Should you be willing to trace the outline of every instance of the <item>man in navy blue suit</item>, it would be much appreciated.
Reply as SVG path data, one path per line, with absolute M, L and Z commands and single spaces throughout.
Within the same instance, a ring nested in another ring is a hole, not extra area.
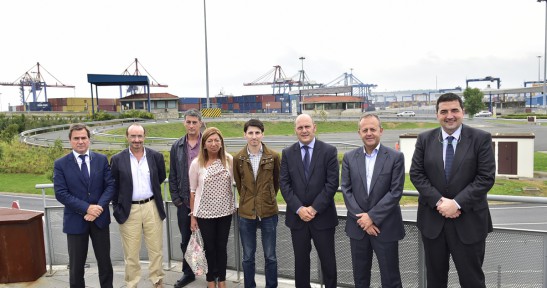
M 399 266 L 398 241 L 402 239 L 405 234 L 399 202 L 402 196 L 405 178 L 404 155 L 400 152 L 381 144 L 380 140 L 383 130 L 380 119 L 375 114 L 366 114 L 360 118 L 358 134 L 365 145 L 344 154 L 342 168 L 342 182 L 341 187 L 347 209 L 347 218 L 345 230 L 350 242 L 355 287 L 370 287 L 371 269 L 373 252 L 377 255 L 380 270 L 382 287 L 402 287 Z
M 315 138 L 316 126 L 310 115 L 302 114 L 295 119 L 295 132 L 299 141 L 283 150 L 280 172 L 280 184 L 281 192 L 287 204 L 285 224 L 290 227 L 295 260 L 295 284 L 296 288 L 310 288 L 310 262 L 311 242 L 312 239 L 320 259 L 324 285 L 328 288 L 336 288 L 337 278 L 334 236 L 338 221 L 334 199 L 339 183 L 339 167 L 336 147 L 325 143 Z
M 72 124 L 69 130 L 69 138 L 73 150 L 65 156 L 56 160 L 54 164 L 54 187 L 56 199 L 64 205 L 63 232 L 67 234 L 67 242 L 70 268 L 69 275 L 70 287 L 76 287 L 81 288 L 85 287 L 84 272 L 84 267 L 87 256 L 89 238 L 91 238 L 99 271 L 100 287 L 112 288 L 113 272 L 110 256 L 110 241 L 109 230 L 110 218 L 109 205 L 114 194 L 114 183 L 107 157 L 101 154 L 90 151 L 90 132 L 85 124 Z

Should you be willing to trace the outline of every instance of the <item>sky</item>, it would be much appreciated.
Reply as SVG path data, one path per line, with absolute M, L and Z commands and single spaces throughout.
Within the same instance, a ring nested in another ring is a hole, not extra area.
M 538 81 L 538 69 L 543 80 L 543 67 L 545 47 L 545 31 L 546 3 L 535 0 L 384 0 L 380 1 L 362 0 L 206 0 L 209 88 L 210 98 L 220 93 L 228 95 L 271 94 L 271 86 L 242 86 L 259 78 L 279 64 L 287 77 L 296 76 L 302 65 L 309 79 L 318 83 L 328 83 L 345 73 L 351 73 L 364 83 L 378 85 L 372 92 L 465 87 L 465 80 L 489 76 L 501 78 L 501 88 L 523 87 L 523 81 Z M 205 41 L 203 1 L 183 0 L 145 1 L 141 0 L 91 1 L 57 0 L 52 1 L 34 0 L 19 1 L 7 0 L 0 4 L 1 47 L 0 52 L 0 82 L 13 82 L 38 63 L 52 75 L 41 71 L 49 85 L 58 81 L 77 88 L 48 88 L 47 98 L 70 97 L 90 97 L 91 91 L 86 74 L 122 74 L 127 68 L 133 74 L 135 57 L 142 65 L 140 70 L 168 88 L 151 88 L 151 92 L 167 92 L 180 97 L 206 97 Z M 0 111 L 6 111 L 8 106 L 20 104 L 18 87 L 0 86 Z M 99 87 L 100 98 L 119 98 L 119 88 Z M 491 82 L 473 82 L 470 86 L 484 89 Z M 44 95 L 40 94 L 37 101 L 44 101 Z

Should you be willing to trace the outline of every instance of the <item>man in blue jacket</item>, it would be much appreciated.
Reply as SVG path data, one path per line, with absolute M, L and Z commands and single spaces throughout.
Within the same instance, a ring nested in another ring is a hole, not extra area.
M 73 150 L 65 156 L 56 160 L 54 164 L 54 175 L 53 179 L 55 194 L 58 201 L 64 205 L 63 232 L 67 234 L 67 241 L 69 260 L 69 275 L 70 287 L 85 287 L 84 272 L 84 267 L 87 256 L 89 238 L 91 238 L 99 271 L 100 286 L 104 288 L 113 287 L 113 271 L 110 256 L 110 239 L 109 230 L 110 218 L 109 205 L 114 194 L 114 184 L 107 156 L 89 151 L 90 141 L 90 132 L 85 124 L 73 124 L 69 130 L 69 139 Z

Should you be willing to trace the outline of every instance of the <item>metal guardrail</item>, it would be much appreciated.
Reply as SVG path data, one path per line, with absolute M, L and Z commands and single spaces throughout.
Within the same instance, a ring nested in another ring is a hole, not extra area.
M 494 232 L 490 233 L 487 239 L 485 261 L 483 265 L 487 287 L 547 287 L 547 232 L 502 228 L 494 228 Z M 399 242 L 399 253 L 401 272 L 404 287 L 425 287 L 425 266 L 420 234 L 414 221 L 404 221 L 406 237 Z M 67 240 L 62 231 L 63 206 L 46 206 L 46 197 L 45 190 L 53 188 L 53 184 L 39 184 L 34 187 L 42 190 L 45 218 L 46 244 L 49 248 L 48 260 L 51 272 L 51 265 L 67 264 L 66 245 L 62 244 Z M 340 223 L 336 228 L 336 249 L 338 280 L 338 287 L 352 287 L 353 279 L 349 241 L 344 231 L 346 216 L 338 216 Z M 278 274 L 281 278 L 294 278 L 294 268 L 292 244 L 290 230 L 283 224 L 278 225 L 277 246 Z M 179 246 L 181 239 L 177 224 L 176 207 L 169 201 L 165 201 L 167 218 L 165 222 L 167 237 L 167 266 L 172 268 L 172 260 L 181 261 L 183 256 Z M 238 235 L 237 216 L 234 216 L 228 244 L 228 267 L 238 271 L 238 280 L 241 268 L 241 248 Z M 543 204 L 547 203 L 547 198 L 539 197 L 488 195 L 488 201 L 513 202 Z M 110 226 L 112 261 L 123 261 L 120 236 L 117 224 L 114 220 Z M 311 274 L 313 283 L 321 283 L 319 260 L 315 252 L 311 252 Z M 257 241 L 256 268 L 258 273 L 264 273 L 264 259 L 262 255 L 261 241 Z M 372 268 L 372 279 L 371 286 L 380 287 L 381 283 L 378 265 L 375 258 Z M 449 276 L 449 287 L 459 287 L 458 276 L 452 261 Z M 418 192 L 405 190 L 403 196 L 418 196 Z M 143 260 L 147 259 L 145 244 L 140 249 Z M 285 212 L 281 208 L 279 222 L 284 224 Z M 168 199 L 168 186 L 164 183 L 164 199 Z M 89 258 L 87 262 L 94 263 L 94 259 Z M 89 255 L 93 255 L 91 244 Z M 260 229 L 256 235 L 260 237 Z

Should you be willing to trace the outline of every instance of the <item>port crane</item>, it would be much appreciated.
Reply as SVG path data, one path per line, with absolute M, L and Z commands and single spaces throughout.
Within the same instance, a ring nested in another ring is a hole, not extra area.
M 48 71 L 38 62 L 32 67 L 28 70 L 22 75 L 13 82 L 0 82 L 0 86 L 13 86 L 20 87 L 20 97 L 21 103 L 25 108 L 27 101 L 28 97 L 33 96 L 32 101 L 36 103 L 43 89 L 45 101 L 43 102 L 47 102 L 47 87 L 62 88 L 76 88 L 72 85 L 67 85 L 63 83 L 56 78 Z M 43 70 L 56 81 L 55 84 L 47 83 L 42 72 Z M 30 87 L 29 93 L 27 96 L 25 93 L 25 87 Z
M 146 73 L 148 77 L 152 80 L 149 86 L 152 87 L 168 87 L 168 85 L 162 84 L 159 83 L 144 67 L 139 61 L 138 58 L 134 58 L 136 59 L 126 68 L 122 74 L 123 75 L 140 76 L 144 75 L 140 72 L 139 67 L 141 67 Z M 138 93 L 139 89 L 139 86 L 131 85 L 133 86 L 128 86 L 128 87 L 126 91 L 127 93 L 132 94 Z M 129 72 L 129 70 L 134 64 L 134 68 L 135 68 L 133 72 Z

